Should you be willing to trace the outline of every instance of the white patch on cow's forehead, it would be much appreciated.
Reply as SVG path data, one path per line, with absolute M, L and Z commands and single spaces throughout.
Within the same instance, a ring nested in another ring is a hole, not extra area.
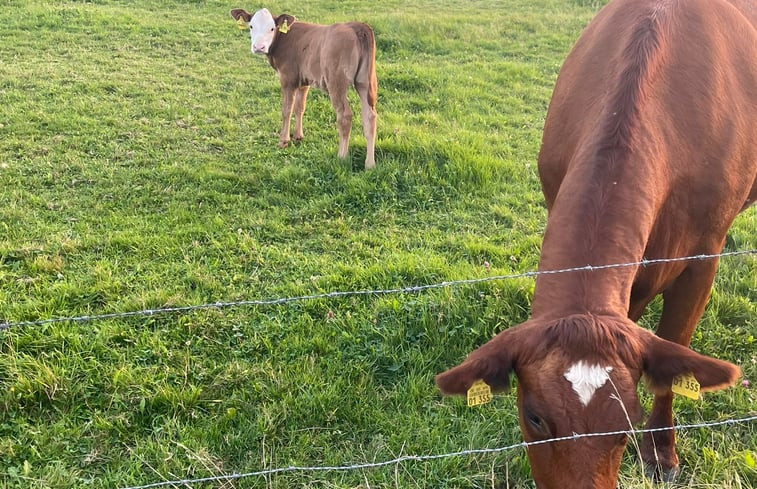
M 275 20 L 269 11 L 265 8 L 255 12 L 249 23 L 251 39 L 251 48 L 253 53 L 267 53 L 275 37 Z
M 583 361 L 579 361 L 571 366 L 565 373 L 564 377 L 571 382 L 573 390 L 578 394 L 580 400 L 584 406 L 587 406 L 597 389 L 603 386 L 609 378 L 609 374 L 612 370 L 612 367 L 602 367 L 598 365 L 588 365 Z
M 271 27 L 275 25 L 275 22 L 271 13 L 265 8 L 264 8 L 255 12 L 250 21 L 250 26 L 263 27 Z

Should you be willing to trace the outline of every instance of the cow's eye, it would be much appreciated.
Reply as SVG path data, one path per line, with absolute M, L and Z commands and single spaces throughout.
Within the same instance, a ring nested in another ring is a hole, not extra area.
M 528 412 L 524 415 L 529 428 L 532 433 L 539 438 L 545 439 L 551 437 L 551 430 L 549 425 L 544 419 L 537 415 L 532 412 Z
M 272 33 L 275 29 L 276 28 L 271 28 L 270 30 Z

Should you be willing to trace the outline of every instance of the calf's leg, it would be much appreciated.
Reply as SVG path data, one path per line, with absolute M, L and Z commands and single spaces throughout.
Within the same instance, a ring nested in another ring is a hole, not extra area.
M 295 93 L 294 105 L 295 125 L 293 140 L 297 142 L 301 141 L 304 136 L 302 124 L 303 124 L 303 115 L 305 111 L 307 98 L 309 89 L 307 85 L 298 88 Z
M 688 346 L 697 324 L 705 308 L 717 268 L 717 259 L 691 263 L 663 294 L 663 311 L 657 331 L 658 336 L 682 345 Z M 641 455 L 648 474 L 664 481 L 672 481 L 678 473 L 678 459 L 675 449 L 675 435 L 672 429 L 650 433 L 645 433 L 642 440 Z M 648 429 L 673 427 L 672 403 L 673 397 L 672 391 L 662 395 L 656 395 L 654 399 L 652 409 L 646 425 Z
M 293 109 L 296 88 L 285 86 L 282 85 L 282 127 L 279 138 L 279 147 L 284 148 L 288 146 L 290 139 L 290 122 Z
M 339 135 L 339 141 L 338 158 L 347 158 L 352 119 L 352 112 L 350 108 L 347 93 L 348 84 L 336 84 L 336 86 L 329 86 L 328 89 L 332 105 L 336 113 L 337 127 Z
M 363 128 L 363 132 L 366 140 L 366 152 L 365 169 L 372 169 L 375 165 L 374 155 L 375 147 L 376 129 L 377 115 L 375 107 L 375 98 L 371 99 L 368 92 L 369 86 L 358 84 L 355 87 L 359 96 L 361 104 L 361 116 Z

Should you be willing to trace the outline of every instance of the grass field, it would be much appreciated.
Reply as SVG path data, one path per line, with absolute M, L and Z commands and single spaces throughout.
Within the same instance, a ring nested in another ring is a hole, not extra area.
M 268 8 L 320 23 L 357 19 L 371 23 L 377 36 L 379 89 L 376 170 L 363 172 L 365 145 L 356 115 L 349 161 L 336 159 L 337 137 L 328 97 L 314 90 L 310 96 L 302 145 L 276 149 L 280 105 L 277 78 L 264 58 L 250 55 L 248 38 L 228 15 L 229 8 L 257 6 L 217 1 L 164 0 L 42 2 L 5 0 L 0 11 L 0 323 L 349 290 L 390 288 L 535 270 L 546 216 L 535 164 L 547 105 L 561 63 L 580 32 L 603 2 L 586 0 L 430 1 L 363 1 L 273 2 Z M 462 360 L 471 349 L 528 316 L 534 280 L 523 278 L 436 289 L 420 293 L 321 299 L 269 306 L 214 308 L 193 312 L 14 327 L 0 333 L 0 486 L 7 488 L 113 488 L 290 466 L 332 466 L 510 445 L 521 441 L 514 395 L 497 396 L 492 404 L 468 410 L 461 399 L 441 398 L 432 376 Z M 695 350 L 738 363 L 752 385 L 706 395 L 703 401 L 676 400 L 677 424 L 745 417 L 757 410 L 757 264 L 753 255 L 723 259 L 710 303 L 692 345 Z M 361 470 L 288 473 L 192 486 L 196 488 L 533 488 L 522 448 L 495 454 L 454 457 Z M 679 432 L 682 488 L 757 488 L 757 423 Z M 757 210 L 742 214 L 729 235 L 726 251 L 757 249 Z M 624 487 L 648 487 L 630 445 L 620 475 Z M 642 322 L 651 327 L 660 310 L 656 302 Z

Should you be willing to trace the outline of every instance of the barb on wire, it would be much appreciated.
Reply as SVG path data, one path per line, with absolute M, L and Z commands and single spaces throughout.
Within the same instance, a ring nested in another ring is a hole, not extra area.
M 554 270 L 543 270 L 452 281 L 446 281 L 438 283 L 389 289 L 369 289 L 349 291 L 335 291 L 324 293 L 267 299 L 218 302 L 194 305 L 148 309 L 132 311 L 70 317 L 63 317 L 38 320 L 0 323 L 0 331 L 7 330 L 15 327 L 36 326 L 62 322 L 86 322 L 100 320 L 173 313 L 184 313 L 202 310 L 234 307 L 280 305 L 293 302 L 351 296 L 380 295 L 423 292 L 427 290 L 495 281 L 583 271 L 592 271 L 639 266 L 647 266 L 665 263 L 711 259 L 744 255 L 757 254 L 757 248 L 716 254 L 704 254 L 674 258 L 646 259 L 633 262 L 598 265 L 587 265 Z
M 453 457 L 472 455 L 499 453 L 525 447 L 565 441 L 575 441 L 582 438 L 623 435 L 632 436 L 636 434 L 675 430 L 716 427 L 757 421 L 757 414 L 744 418 L 658 428 L 634 430 L 621 430 L 609 432 L 578 434 L 530 442 L 523 442 L 496 448 L 472 449 L 443 454 L 429 455 L 408 455 L 385 461 L 372 463 L 365 463 L 337 466 L 293 466 L 242 473 L 237 473 L 200 478 L 158 482 L 143 485 L 122 487 L 121 489 L 149 489 L 168 485 L 180 486 L 210 482 L 216 482 L 234 480 L 258 476 L 265 476 L 293 472 L 313 472 L 358 470 L 384 467 L 410 461 L 421 462 Z

